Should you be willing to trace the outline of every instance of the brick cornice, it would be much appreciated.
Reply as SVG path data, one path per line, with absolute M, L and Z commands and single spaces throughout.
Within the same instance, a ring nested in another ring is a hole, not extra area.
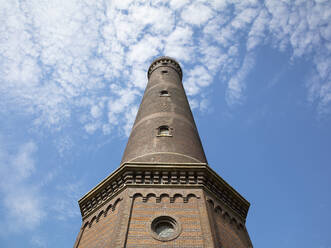
M 245 221 L 250 203 L 246 200 L 206 164 L 202 163 L 192 164 L 177 164 L 145 163 L 125 163 L 118 169 L 112 173 L 81 199 L 78 201 L 83 219 L 88 217 L 107 202 L 113 198 L 126 187 L 159 187 L 172 188 L 176 187 L 185 188 L 203 188 L 212 193 L 221 201 L 235 212 L 240 217 Z

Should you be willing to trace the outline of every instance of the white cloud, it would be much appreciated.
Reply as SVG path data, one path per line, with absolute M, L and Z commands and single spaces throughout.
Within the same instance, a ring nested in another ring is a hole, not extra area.
M 15 231 L 20 231 L 26 229 L 32 229 L 40 224 L 46 213 L 42 206 L 42 200 L 40 196 L 38 191 L 30 187 L 26 188 L 26 185 L 21 185 L 15 190 L 6 192 L 7 194 L 4 199 L 4 204 L 7 209 L 8 213 L 7 220 L 7 224 L 10 230 Z
M 208 99 L 204 98 L 203 98 L 200 103 L 200 104 L 199 108 L 201 112 L 205 112 L 209 110 L 210 102 Z
M 243 70 L 244 58 L 255 52 L 261 45 L 271 44 L 280 51 L 291 50 L 293 59 L 311 56 L 315 67 L 313 71 L 320 80 L 312 84 L 307 83 L 309 92 L 314 92 L 318 89 L 319 94 L 309 94 L 312 99 L 320 104 L 320 108 L 328 108 L 329 104 L 330 53 L 331 47 L 330 10 L 330 1 L 279 1 L 267 0 L 262 3 L 256 0 L 248 1 L 184 1 L 174 0 L 165 2 L 123 1 L 93 1 L 63 0 L 47 1 L 33 0 L 26 2 L 2 1 L 0 8 L 0 19 L 2 24 L 0 28 L 0 93 L 6 106 L 1 111 L 17 110 L 32 117 L 36 125 L 58 130 L 74 120 L 79 119 L 82 127 L 90 134 L 100 130 L 106 134 L 115 129 L 124 129 L 132 108 L 137 105 L 137 95 L 141 95 L 146 83 L 146 71 L 153 58 L 159 55 L 173 56 L 183 64 L 184 76 L 194 80 L 186 83 L 189 87 L 189 94 L 194 95 L 196 101 L 202 101 L 202 97 L 197 94 L 210 85 L 212 81 L 220 81 L 215 76 L 220 75 L 222 82 L 229 82 L 226 98 L 228 103 L 241 102 L 246 93 L 244 80 L 250 67 Z M 203 65 L 211 78 L 201 81 L 186 68 L 197 68 Z M 109 89 L 109 85 L 117 85 L 121 92 L 114 88 Z M 103 107 L 96 103 L 103 102 Z
M 232 104 L 240 103 L 241 100 L 243 95 L 243 92 L 246 86 L 245 83 L 245 79 L 248 74 L 251 70 L 255 63 L 255 59 L 253 55 L 252 54 L 248 54 L 245 58 L 241 67 L 238 71 L 234 77 L 232 77 L 228 83 L 228 88 L 226 94 L 226 100 L 229 105 L 234 105 Z
M 254 49 L 256 47 L 263 42 L 264 39 L 266 34 L 265 34 L 269 20 L 270 20 L 270 18 L 266 10 L 261 10 L 259 13 L 259 14 L 256 19 L 255 19 L 251 28 L 248 34 L 247 46 L 247 50 L 250 51 Z
M 84 127 L 86 132 L 90 134 L 93 134 L 100 126 L 100 124 L 95 122 L 90 123 L 85 124 L 85 126 Z
M 230 17 L 229 15 L 218 15 L 209 21 L 207 25 L 205 25 L 203 29 L 203 33 L 206 35 L 205 40 L 205 41 L 208 40 L 210 44 L 210 42 L 209 40 L 217 42 L 219 46 L 226 46 L 223 42 L 223 36 L 221 35 L 221 31 L 225 24 L 229 21 Z
M 162 34 L 166 35 L 167 34 L 173 29 L 174 25 L 175 18 L 173 13 L 167 8 L 160 6 L 156 7 L 152 7 L 147 5 L 138 5 L 138 4 L 131 7 L 130 11 L 132 15 L 132 18 L 135 23 L 139 22 L 142 26 L 146 27 L 146 25 L 150 25 L 149 31 L 158 35 Z
M 248 8 L 246 9 L 245 9 L 236 16 L 233 20 L 231 24 L 234 28 L 238 30 L 242 30 L 246 28 L 248 24 L 250 24 L 256 16 L 257 15 L 259 10 L 254 8 Z
M 82 183 L 74 181 L 66 184 L 59 183 L 58 177 L 54 189 L 50 184 L 59 173 L 59 167 L 47 171 L 47 173 L 40 173 L 41 169 L 36 166 L 36 159 L 37 145 L 32 141 L 24 143 L 18 146 L 6 141 L 0 135 L 0 173 L 2 177 L 0 184 L 0 197 L 1 195 L 0 206 L 7 213 L 0 218 L 3 224 L 0 230 L 0 234 L 6 235 L 10 232 L 21 232 L 27 230 L 34 230 L 45 220 L 46 216 L 49 218 L 55 218 L 65 220 L 79 215 L 79 211 L 77 208 L 77 201 L 82 193 Z M 65 139 L 60 144 L 63 150 L 67 149 L 71 140 Z M 30 242 L 38 244 L 38 239 L 33 238 Z
M 198 108 L 199 106 L 199 102 L 195 99 L 191 99 L 193 98 L 188 97 L 190 107 L 192 110 Z
M 28 142 L 22 145 L 15 151 L 9 151 L 5 148 L 2 140 L 0 140 L 0 170 L 2 177 L 0 184 L 0 190 L 3 205 L 6 209 L 7 214 L 1 217 L 4 223 L 3 227 L 8 227 L 8 229 L 1 230 L 1 232 L 10 231 L 21 231 L 25 229 L 31 229 L 39 225 L 46 214 L 42 202 L 43 197 L 42 196 L 39 189 L 35 185 L 30 183 L 29 180 L 35 170 L 35 162 L 33 157 L 37 148 L 34 142 Z
M 80 182 L 73 182 L 71 183 L 65 183 L 67 184 L 57 186 L 57 196 L 55 196 L 53 200 L 52 209 L 56 214 L 56 218 L 59 220 L 65 221 L 69 218 L 76 217 L 80 215 L 79 211 L 77 207 L 77 198 L 78 200 L 80 196 L 81 198 L 82 191 L 81 193 L 82 183 Z
M 161 40 L 157 38 L 153 37 L 149 35 L 145 35 L 143 39 L 139 41 L 140 42 L 136 44 L 132 46 L 131 46 L 127 56 L 128 60 L 128 64 L 132 65 L 133 67 L 138 66 L 142 63 L 146 63 L 146 61 L 150 61 L 154 56 L 154 55 L 158 53 L 158 49 L 162 46 Z
M 138 96 L 138 91 L 134 90 L 127 90 L 126 88 L 122 88 L 119 86 L 114 84 L 111 87 L 112 91 L 116 94 L 116 98 L 113 98 L 109 100 L 108 105 L 108 117 L 109 123 L 117 125 L 122 124 L 124 120 L 124 123 L 124 125 L 129 124 L 125 122 L 128 118 L 126 116 L 131 114 L 131 108 L 135 105 L 135 101 L 137 94 Z M 125 119 L 119 118 L 124 115 Z
M 99 118 L 101 116 L 102 112 L 99 106 L 95 105 L 91 107 L 91 114 L 93 118 Z
M 127 136 L 129 136 L 131 131 L 132 126 L 136 117 L 138 111 L 138 107 L 139 106 L 135 105 L 129 108 L 125 115 L 125 122 L 124 131 Z
M 32 245 L 34 245 L 36 247 L 46 248 L 47 247 L 47 243 L 44 238 L 35 235 L 35 236 L 32 237 L 30 241 Z
M 200 52 L 202 55 L 201 61 L 206 68 L 208 68 L 208 72 L 207 73 L 212 77 L 214 76 L 218 69 L 220 65 L 221 63 L 222 65 L 222 56 L 225 56 L 224 51 L 216 46 L 211 45 L 206 42 L 207 43 L 201 43 Z M 213 78 L 210 78 L 210 80 L 211 82 Z
M 213 14 L 211 9 L 205 5 L 201 3 L 193 2 L 191 5 L 184 9 L 181 16 L 185 22 L 191 24 L 196 25 L 200 25 L 204 24 L 207 20 L 211 18 Z
M 178 9 L 182 8 L 182 7 L 190 2 L 189 0 L 170 0 L 170 7 L 174 9 Z
M 131 0 L 113 0 L 115 1 L 111 1 L 111 4 L 116 8 L 124 10 L 129 8 L 129 7 L 132 2 Z
M 196 67 L 189 71 L 187 79 L 184 85 L 188 95 L 192 96 L 198 94 L 201 88 L 208 86 L 212 81 L 212 77 L 208 71 L 202 66 L 196 66 Z
M 310 76 L 311 77 L 307 80 L 308 96 L 308 100 L 312 103 L 317 102 L 317 109 L 320 115 L 323 116 L 326 114 L 330 114 L 331 92 L 331 75 L 330 71 L 328 75 L 326 79 L 322 78 L 319 73 L 313 71 Z
M 210 0 L 210 3 L 213 7 L 214 8 L 218 10 L 222 10 L 225 9 L 229 1 L 227 0 Z
M 172 56 L 175 58 L 179 58 L 183 61 L 187 62 L 191 60 L 194 53 L 193 44 L 193 30 L 189 27 L 185 27 L 177 26 L 175 30 L 169 35 L 165 41 L 164 55 L 165 54 L 169 55 L 167 56 Z
M 271 15 L 271 19 L 269 23 L 269 31 L 273 36 L 274 42 L 279 49 L 282 50 L 289 46 L 293 49 L 293 57 L 312 56 L 315 68 L 312 72 L 316 75 L 312 75 L 313 80 L 307 84 L 309 88 L 309 99 L 317 102 L 319 112 L 327 112 L 331 102 L 329 96 L 330 68 L 329 58 L 331 54 L 330 49 L 331 43 L 330 39 L 324 39 L 326 29 L 330 30 L 331 17 L 330 13 L 331 3 L 328 1 L 295 1 L 291 4 L 290 2 L 272 1 L 266 1 L 266 7 Z
M 132 69 L 130 77 L 130 81 L 131 81 L 133 85 L 141 90 L 145 89 L 147 83 L 146 76 L 147 74 L 145 69 L 144 68 L 143 70 L 143 66 L 138 66 L 138 65 L 134 68 Z M 145 68 L 148 66 L 146 64 Z

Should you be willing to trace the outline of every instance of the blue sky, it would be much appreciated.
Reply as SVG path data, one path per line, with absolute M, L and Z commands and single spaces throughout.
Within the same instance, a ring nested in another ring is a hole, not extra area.
M 184 73 L 183 81 L 210 166 L 250 202 L 251 206 L 247 220 L 247 227 L 255 248 L 275 247 L 331 248 L 330 222 L 331 158 L 331 55 L 331 2 L 326 0 L 212 1 L 108 1 L 56 0 L 49 1 L 33 0 L 28 1 L 2 0 L 0 4 L 0 209 L 0 247 L 72 247 L 81 223 L 77 200 L 118 167 L 147 81 L 146 72 L 152 60 L 161 55 L 173 56 L 180 62 Z

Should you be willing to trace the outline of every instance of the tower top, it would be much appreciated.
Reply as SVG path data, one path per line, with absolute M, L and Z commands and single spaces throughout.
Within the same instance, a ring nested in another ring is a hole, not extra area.
M 151 64 L 148 70 L 148 79 L 149 79 L 152 72 L 158 68 L 162 66 L 169 66 L 173 68 L 179 74 L 181 81 L 182 79 L 182 70 L 178 62 L 173 58 L 166 56 L 161 56 L 157 58 L 156 58 Z
M 162 56 L 153 61 L 148 70 L 148 83 L 134 124 L 122 160 L 122 164 L 127 163 L 190 163 L 205 164 L 207 162 L 200 139 L 188 101 L 186 96 L 182 82 L 182 70 L 179 64 L 175 59 L 166 56 Z

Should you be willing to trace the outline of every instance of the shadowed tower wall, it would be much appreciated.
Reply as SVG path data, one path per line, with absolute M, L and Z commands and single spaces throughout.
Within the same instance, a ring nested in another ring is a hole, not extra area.
M 129 162 L 162 162 L 185 163 L 207 163 L 206 159 L 199 136 L 182 83 L 182 71 L 177 62 L 172 59 L 165 57 L 161 57 L 153 62 L 149 69 L 148 74 L 149 80 L 126 148 L 123 156 L 122 163 Z M 161 126 L 169 128 L 169 135 L 157 135 Z

